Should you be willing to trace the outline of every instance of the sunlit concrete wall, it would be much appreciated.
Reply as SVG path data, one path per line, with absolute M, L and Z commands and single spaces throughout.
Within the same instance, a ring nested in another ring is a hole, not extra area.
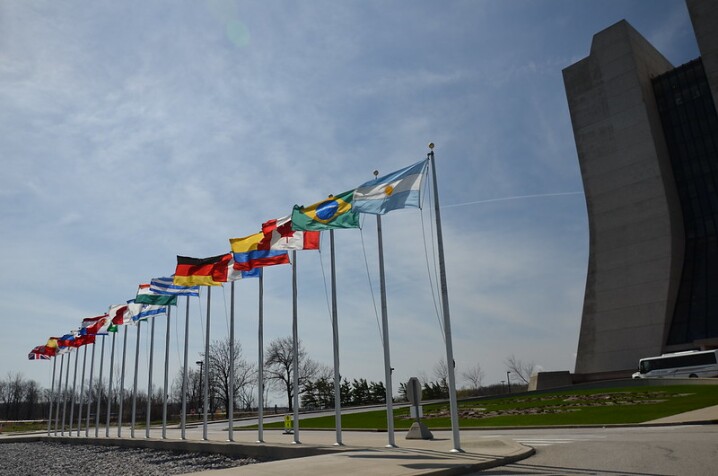
M 672 65 L 627 22 L 622 21 L 594 35 L 589 56 L 563 70 L 564 80 L 587 203 L 590 243 L 588 272 L 575 372 L 581 374 L 635 370 L 640 357 L 661 354 L 674 308 L 683 256 L 682 217 L 650 79 L 671 69 Z

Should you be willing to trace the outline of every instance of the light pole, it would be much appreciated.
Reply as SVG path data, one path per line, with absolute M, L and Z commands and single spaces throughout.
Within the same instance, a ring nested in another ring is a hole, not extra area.
M 511 393 L 510 380 L 510 371 L 508 371 L 506 372 L 507 378 L 507 385 L 509 395 Z
M 200 370 L 199 385 L 198 398 L 199 402 L 197 406 L 198 412 L 198 414 L 201 413 L 201 409 L 203 408 L 202 394 L 203 388 L 202 390 L 203 376 L 203 366 L 204 362 L 202 361 L 196 361 L 196 364 L 199 366 Z

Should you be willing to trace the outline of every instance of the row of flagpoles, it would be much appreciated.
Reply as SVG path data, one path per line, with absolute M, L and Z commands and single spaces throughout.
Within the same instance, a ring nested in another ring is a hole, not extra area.
M 231 282 L 230 331 L 230 393 L 228 401 L 229 440 L 233 442 L 234 334 L 234 284 L 237 279 L 259 277 L 258 362 L 258 441 L 263 442 L 263 267 L 292 263 L 293 311 L 292 315 L 294 443 L 299 443 L 299 407 L 296 254 L 297 250 L 319 250 L 319 232 L 329 230 L 331 266 L 331 316 L 333 332 L 336 445 L 342 445 L 338 325 L 334 252 L 334 229 L 359 228 L 359 213 L 376 214 L 378 239 L 382 326 L 382 342 L 385 366 L 388 446 L 396 446 L 394 436 L 388 318 L 384 268 L 381 215 L 393 210 L 421 206 L 421 188 L 430 163 L 432 171 L 444 334 L 448 369 L 453 451 L 461 451 L 459 435 L 454 365 L 439 202 L 433 147 L 431 143 L 426 159 L 384 176 L 375 178 L 350 191 L 335 195 L 307 207 L 295 205 L 290 216 L 264 222 L 261 232 L 242 238 L 229 239 L 231 252 L 207 258 L 178 257 L 174 277 L 155 278 L 148 284 L 141 284 L 136 297 L 126 304 L 111 306 L 107 314 L 83 320 L 81 328 L 59 338 L 51 337 L 46 345 L 35 347 L 29 354 L 29 359 L 48 359 L 57 355 L 62 356 L 57 391 L 61 391 L 64 354 L 73 348 L 85 347 L 80 392 L 82 396 L 88 344 L 93 344 L 89 382 L 91 394 L 94 366 L 95 336 L 113 334 L 109 369 L 114 367 L 115 338 L 118 325 L 137 324 L 137 340 L 132 405 L 131 436 L 134 438 L 140 330 L 141 323 L 160 314 L 167 314 L 162 437 L 166 439 L 170 326 L 171 305 L 176 305 L 178 296 L 187 296 L 184 348 L 184 372 L 182 384 L 181 437 L 185 440 L 188 369 L 189 297 L 199 296 L 199 286 L 207 286 L 207 304 L 203 388 L 203 439 L 207 440 L 211 287 Z M 121 437 L 127 338 L 127 327 L 125 327 L 120 388 L 120 400 L 117 427 Z M 52 430 L 56 358 L 53 367 L 48 435 Z M 76 354 L 70 415 L 70 435 L 72 430 L 78 358 Z M 111 408 L 112 377 L 109 381 L 105 435 L 109 436 Z M 94 434 L 97 438 L 101 402 L 98 394 Z M 150 348 L 148 394 L 152 389 L 152 347 Z M 150 399 L 148 395 L 146 438 L 150 433 Z M 68 389 L 70 361 L 68 356 L 65 380 L 65 395 Z M 89 435 L 90 402 L 88 402 L 85 435 Z M 59 424 L 59 400 L 55 409 L 55 434 Z M 99 374 L 102 382 L 104 347 L 103 338 Z M 63 398 L 62 434 L 64 434 L 66 402 Z M 151 319 L 151 346 L 154 342 L 155 319 Z M 81 423 L 82 403 L 81 398 L 77 431 L 79 437 Z

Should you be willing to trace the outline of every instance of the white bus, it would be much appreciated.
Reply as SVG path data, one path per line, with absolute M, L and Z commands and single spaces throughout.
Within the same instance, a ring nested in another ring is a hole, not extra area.
M 692 351 L 664 354 L 660 356 L 640 359 L 639 362 L 639 371 L 633 374 L 633 378 L 694 378 L 701 377 L 705 378 L 718 377 L 718 349 L 705 351 Z

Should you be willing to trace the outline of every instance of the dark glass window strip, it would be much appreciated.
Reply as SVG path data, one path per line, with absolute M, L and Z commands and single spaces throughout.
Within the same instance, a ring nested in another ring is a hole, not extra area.
M 697 339 L 718 337 L 718 195 L 718 117 L 701 59 L 699 58 L 653 79 L 653 87 L 673 170 L 683 215 L 685 235 L 685 253 L 679 292 L 667 341 L 668 345 L 691 343 Z

